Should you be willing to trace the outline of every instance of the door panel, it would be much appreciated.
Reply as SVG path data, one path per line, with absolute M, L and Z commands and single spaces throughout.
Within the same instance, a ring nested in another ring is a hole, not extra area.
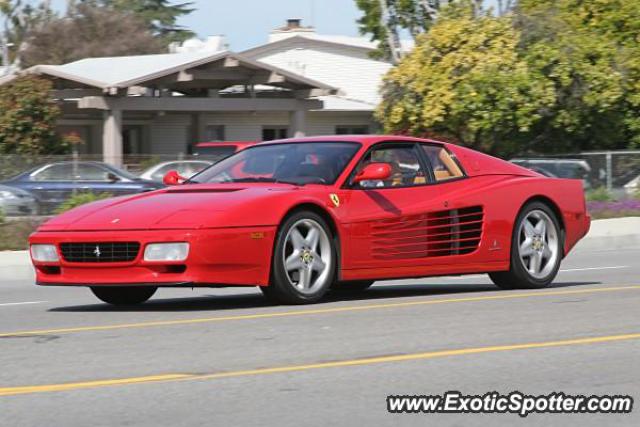
M 462 180 L 458 182 L 397 189 L 373 190 L 349 190 L 345 200 L 350 222 L 346 227 L 348 234 L 348 248 L 342 259 L 344 269 L 362 269 L 425 266 L 418 274 L 430 275 L 429 266 L 451 264 L 451 274 L 465 270 L 467 264 L 492 261 L 504 258 L 504 249 L 508 248 L 507 241 L 500 237 L 500 244 L 493 248 L 485 243 L 487 231 L 492 229 L 492 222 L 488 220 L 482 185 L 476 186 L 474 194 L 470 196 L 467 190 L 471 180 Z
M 350 222 L 347 226 L 349 231 L 349 250 L 344 255 L 344 268 L 371 268 L 383 265 L 411 265 L 421 261 L 426 261 L 427 254 L 423 251 L 427 245 L 424 215 L 442 210 L 443 206 L 438 186 L 428 185 L 414 187 L 381 189 L 353 190 L 347 191 L 345 202 Z

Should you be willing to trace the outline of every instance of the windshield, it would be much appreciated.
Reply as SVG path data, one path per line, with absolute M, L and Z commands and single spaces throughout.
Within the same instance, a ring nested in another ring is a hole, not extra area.
M 357 143 L 343 142 L 310 142 L 306 143 L 286 143 L 257 146 L 243 151 L 214 165 L 192 178 L 189 182 L 196 183 L 228 183 L 251 182 L 275 182 L 290 183 L 298 185 L 311 184 L 333 184 L 361 146 Z

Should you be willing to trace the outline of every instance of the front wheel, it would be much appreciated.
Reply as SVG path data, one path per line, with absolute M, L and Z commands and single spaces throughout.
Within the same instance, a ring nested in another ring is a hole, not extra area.
M 285 220 L 279 230 L 272 259 L 272 277 L 269 286 L 260 288 L 265 295 L 271 302 L 289 304 L 305 304 L 319 301 L 326 293 L 334 281 L 336 270 L 336 251 L 330 228 L 322 217 L 312 212 L 302 211 L 292 215 Z
M 556 276 L 559 269 L 563 251 L 563 242 L 562 233 L 556 215 L 545 203 L 533 202 L 524 207 L 516 220 L 512 237 L 510 269 L 508 272 L 489 273 L 491 280 L 499 287 L 505 289 L 535 289 L 544 288 L 550 285 Z
M 153 296 L 157 289 L 156 287 L 91 287 L 91 290 L 97 298 L 106 303 L 114 305 L 135 305 L 143 303 Z

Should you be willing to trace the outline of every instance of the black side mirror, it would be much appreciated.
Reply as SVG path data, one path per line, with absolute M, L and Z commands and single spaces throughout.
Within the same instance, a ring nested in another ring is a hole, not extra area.
M 112 183 L 114 183 L 120 181 L 120 178 L 116 175 L 113 173 L 109 172 L 107 175 L 107 180 Z

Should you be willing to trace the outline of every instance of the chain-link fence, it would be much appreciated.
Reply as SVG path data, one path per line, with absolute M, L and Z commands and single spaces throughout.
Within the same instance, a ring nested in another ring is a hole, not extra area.
M 564 178 L 572 178 L 583 179 L 587 190 L 603 187 L 612 192 L 632 194 L 640 189 L 640 150 L 621 150 L 613 151 L 587 152 L 561 155 L 520 158 L 513 160 L 521 165 L 535 169 L 550 176 L 556 176 Z

